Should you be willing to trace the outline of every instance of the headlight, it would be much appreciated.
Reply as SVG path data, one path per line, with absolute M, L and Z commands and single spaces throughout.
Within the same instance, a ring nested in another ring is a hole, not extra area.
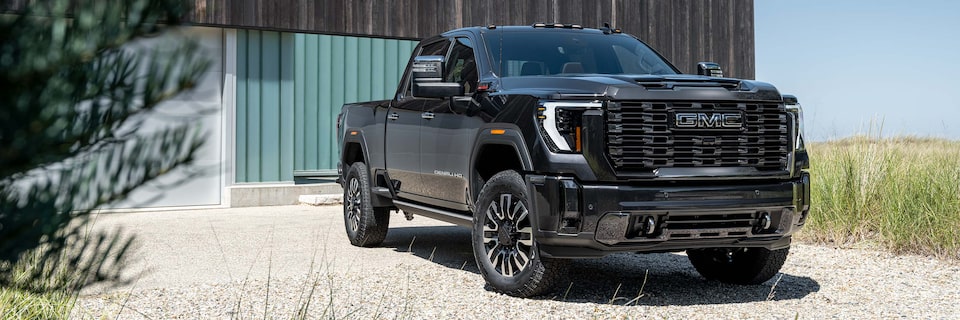
M 581 152 L 582 148 L 582 116 L 585 111 L 591 109 L 601 109 L 602 103 L 598 101 L 590 102 L 566 102 L 560 101 L 552 102 L 548 101 L 546 102 L 541 102 L 538 107 L 537 118 L 542 131 L 548 139 L 545 139 L 551 146 L 554 151 L 577 152 Z
M 793 121 L 795 148 L 797 150 L 804 150 L 805 148 L 803 138 L 805 134 L 804 132 L 803 117 L 803 110 L 796 97 L 787 95 L 784 96 L 784 101 L 786 109 L 791 115 Z

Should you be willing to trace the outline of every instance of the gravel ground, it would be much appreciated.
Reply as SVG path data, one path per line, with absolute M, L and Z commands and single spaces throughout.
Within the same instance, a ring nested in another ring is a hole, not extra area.
M 731 286 L 701 279 L 682 254 L 618 254 L 595 260 L 579 260 L 572 263 L 569 281 L 551 295 L 535 299 L 519 299 L 487 291 L 470 254 L 469 230 L 421 217 L 406 222 L 400 214 L 392 215 L 391 228 L 385 243 L 379 248 L 355 248 L 346 240 L 339 206 L 291 206 L 281 207 L 145 213 L 110 214 L 99 217 L 98 227 L 119 228 L 137 236 L 138 248 L 126 270 L 130 281 L 112 286 L 96 286 L 85 289 L 74 312 L 74 318 L 168 319 L 289 318 L 385 318 L 494 319 L 669 318 L 673 319 L 754 318 L 931 318 L 960 319 L 960 264 L 919 256 L 901 256 L 879 251 L 795 244 L 781 274 L 761 286 Z

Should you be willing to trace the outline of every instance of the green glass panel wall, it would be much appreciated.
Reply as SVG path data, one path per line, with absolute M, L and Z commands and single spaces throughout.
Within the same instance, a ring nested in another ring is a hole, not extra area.
M 335 169 L 339 153 L 336 147 L 335 122 L 341 106 L 345 103 L 391 98 L 410 54 L 416 45 L 416 41 L 245 30 L 239 30 L 237 35 L 236 160 L 236 183 L 293 181 L 293 171 L 321 171 Z

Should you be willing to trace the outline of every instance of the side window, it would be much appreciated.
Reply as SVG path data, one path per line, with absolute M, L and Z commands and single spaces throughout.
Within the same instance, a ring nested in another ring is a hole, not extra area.
M 446 40 L 436 42 L 423 46 L 422 51 L 417 55 L 422 56 L 437 55 L 441 56 L 445 56 L 449 42 L 445 39 Z
M 417 52 L 415 56 L 423 56 L 432 55 L 445 56 L 447 49 L 449 46 L 449 40 L 443 38 L 443 40 L 428 44 L 421 47 L 419 52 Z M 404 87 L 405 87 L 403 95 L 407 97 L 412 97 L 412 87 L 410 84 L 411 79 L 410 78 L 409 69 L 407 69 L 403 77 Z
M 457 82 L 464 86 L 464 92 L 468 95 L 473 93 L 477 87 L 478 77 L 478 72 L 472 42 L 467 38 L 456 38 L 449 56 L 446 60 L 444 82 Z

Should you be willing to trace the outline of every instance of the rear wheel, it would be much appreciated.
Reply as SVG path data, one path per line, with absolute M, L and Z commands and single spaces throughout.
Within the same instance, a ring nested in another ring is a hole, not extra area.
M 687 250 L 688 258 L 697 271 L 705 278 L 733 284 L 760 284 L 770 279 L 779 272 L 787 257 L 790 248 L 774 250 L 763 248 L 712 248 L 708 249 L 695 249 Z
M 374 208 L 371 204 L 371 191 L 367 167 L 363 162 L 355 162 L 349 168 L 345 179 L 343 203 L 345 228 L 351 244 L 356 246 L 369 247 L 379 245 L 386 238 L 389 222 L 389 208 Z
M 543 294 L 552 288 L 554 282 L 562 272 L 562 261 L 541 258 L 534 236 L 532 221 L 533 217 L 529 209 L 527 192 L 522 177 L 515 171 L 504 171 L 495 175 L 484 183 L 476 204 L 472 237 L 473 252 L 480 271 L 486 281 L 495 291 L 518 297 L 528 297 Z

